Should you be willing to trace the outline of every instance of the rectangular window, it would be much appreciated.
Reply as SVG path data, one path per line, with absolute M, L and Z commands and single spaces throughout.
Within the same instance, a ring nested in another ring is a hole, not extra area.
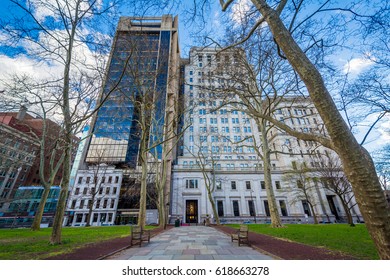
M 270 217 L 270 212 L 269 205 L 267 200 L 264 200 L 264 206 L 265 212 L 267 217 Z
M 106 222 L 112 222 L 113 215 L 114 214 L 110 213 L 108 215 L 108 221 Z
M 115 183 L 118 183 L 119 181 L 119 176 L 116 176 L 115 179 Z
M 218 215 L 219 217 L 223 217 L 224 216 L 223 201 L 217 201 L 217 207 Z
M 82 178 L 84 177 L 79 177 L 78 180 L 78 184 L 81 184 L 82 182 Z
M 117 187 L 113 188 L 113 194 L 115 195 L 117 192 L 117 188 L 115 188 Z
M 110 208 L 114 209 L 112 208 L 114 208 L 115 200 L 113 199 L 111 199 Z
M 71 205 L 71 209 L 75 209 L 76 201 L 77 200 L 73 200 Z
M 231 181 L 231 188 L 232 190 L 236 190 L 236 181 Z
M 82 209 L 84 208 L 84 200 L 82 200 L 81 199 L 79 208 Z
M 103 206 L 104 210 L 106 207 L 107 209 L 108 199 L 104 199 Z
M 96 212 L 93 216 L 93 222 L 95 222 L 95 224 L 98 220 L 98 215 Z
M 266 189 L 265 185 L 265 181 L 261 181 L 261 189 L 265 190 Z
M 302 200 L 302 204 L 304 213 L 308 216 L 311 216 L 311 213 L 308 202 L 306 200 Z
M 282 216 L 288 216 L 286 204 L 284 200 L 280 200 L 279 202 Z
M 96 209 L 100 208 L 100 200 L 99 198 L 96 202 Z
M 233 203 L 233 212 L 235 217 L 240 216 L 239 205 L 238 201 L 236 200 L 234 200 Z
M 105 176 L 103 176 L 101 182 L 101 183 L 105 183 Z
M 80 191 L 80 188 L 76 188 L 75 191 L 75 195 L 78 195 Z
M 83 190 L 83 195 L 86 195 L 88 191 L 88 189 L 86 186 Z
M 186 180 L 186 188 L 198 188 L 198 180 L 194 179 L 188 179 L 190 180 Z
M 251 189 L 251 182 L 250 181 L 246 181 L 246 189 L 249 190 Z
M 249 200 L 248 203 L 249 210 L 250 216 L 256 216 L 255 212 L 255 208 L 253 200 Z
M 106 194 L 107 196 L 110 192 L 110 188 L 108 186 L 106 189 Z
M 89 175 L 86 179 L 86 183 L 89 184 L 90 183 L 90 179 Z
M 281 189 L 280 181 L 275 181 L 275 185 L 276 189 Z
M 108 183 L 112 183 L 112 176 L 109 176 L 108 181 Z

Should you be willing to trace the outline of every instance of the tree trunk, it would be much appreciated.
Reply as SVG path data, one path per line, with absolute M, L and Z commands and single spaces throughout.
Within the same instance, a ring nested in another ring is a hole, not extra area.
M 208 195 L 208 198 L 210 202 L 212 209 L 214 217 L 216 221 L 216 224 L 219 225 L 220 225 L 220 222 L 217 210 L 216 211 L 216 206 L 212 196 L 212 193 L 209 185 L 208 187 L 206 187 Z
M 342 195 L 338 195 L 342 204 L 347 217 L 348 224 L 351 226 L 355 226 L 355 224 L 354 224 L 351 212 L 351 210 L 346 202 L 344 197 Z
M 311 205 L 313 204 L 308 201 L 310 200 L 307 200 L 311 210 L 313 214 L 314 224 L 318 224 L 318 220 L 316 211 L 313 205 Z
M 37 209 L 31 228 L 31 230 L 36 231 L 40 230 L 40 226 L 42 219 L 46 202 L 49 195 L 50 190 L 50 186 L 45 185 L 44 188 L 44 190 Z
M 266 127 L 266 120 L 258 120 L 258 127 L 261 133 L 262 147 L 263 158 L 264 170 L 264 179 L 270 213 L 271 223 L 271 227 L 277 228 L 278 227 L 283 227 L 278 210 L 276 203 L 276 200 L 273 187 L 272 186 L 271 163 L 270 156 L 270 152 L 268 142 Z
M 334 149 L 340 157 L 344 168 L 345 173 L 353 188 L 354 193 L 368 230 L 376 246 L 381 259 L 390 259 L 390 209 L 380 185 L 373 162 L 369 154 L 356 140 L 343 119 L 332 99 L 325 85 L 321 75 L 295 41 L 281 20 L 277 12 L 270 8 L 267 4 L 265 0 L 252 0 L 252 1 L 265 18 L 277 43 L 294 69 L 295 69 L 306 86 L 311 98 L 323 121 L 334 146 Z

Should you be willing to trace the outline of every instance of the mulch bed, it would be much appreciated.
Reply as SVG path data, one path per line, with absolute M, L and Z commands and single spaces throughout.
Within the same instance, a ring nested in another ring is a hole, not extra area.
M 265 235 L 249 232 L 249 240 L 251 247 L 256 249 L 277 259 L 292 260 L 352 260 L 357 258 L 334 251 L 322 248 L 315 247 L 294 242 L 284 240 Z M 54 256 L 47 259 L 49 260 L 97 260 L 101 259 L 116 252 L 129 247 L 130 241 L 130 237 L 126 237 L 122 238 L 118 238 L 96 243 L 77 249 L 70 253 Z M 236 233 L 236 229 L 226 226 L 213 226 L 218 230 L 227 234 Z M 161 228 L 156 228 L 152 230 L 152 236 L 153 236 L 165 230 Z M 173 228 L 171 226 L 166 229 Z
M 252 247 L 264 253 L 280 259 L 289 260 L 352 260 L 357 258 L 334 251 L 323 248 L 315 247 L 299 243 L 288 241 L 273 237 L 257 233 L 249 232 L 249 242 Z M 227 226 L 215 226 L 215 228 L 223 232 L 229 234 L 234 233 L 238 230 Z
M 69 253 L 58 255 L 51 257 L 47 258 L 47 260 L 96 260 L 101 259 L 116 252 L 124 249 L 130 247 L 130 236 L 126 236 L 128 237 L 118 238 L 91 244 L 81 248 L 75 250 Z M 151 232 L 152 237 L 165 230 L 162 228 L 154 228 Z M 173 228 L 172 226 L 168 226 L 167 229 Z M 130 233 L 130 227 L 129 230 Z

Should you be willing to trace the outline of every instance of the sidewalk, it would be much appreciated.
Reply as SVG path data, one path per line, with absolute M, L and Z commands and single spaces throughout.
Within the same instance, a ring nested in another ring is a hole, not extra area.
M 142 247 L 136 246 L 129 248 L 111 256 L 105 259 L 116 260 L 270 260 L 274 258 L 257 251 L 248 246 L 238 246 L 237 242 L 231 242 L 230 236 L 212 227 L 198 226 L 184 226 L 170 229 L 152 238 L 150 243 L 143 244 Z

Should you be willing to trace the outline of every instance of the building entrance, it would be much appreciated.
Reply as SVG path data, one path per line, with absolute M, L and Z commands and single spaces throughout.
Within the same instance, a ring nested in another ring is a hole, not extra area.
M 198 201 L 196 200 L 187 200 L 186 203 L 186 223 L 198 223 Z

